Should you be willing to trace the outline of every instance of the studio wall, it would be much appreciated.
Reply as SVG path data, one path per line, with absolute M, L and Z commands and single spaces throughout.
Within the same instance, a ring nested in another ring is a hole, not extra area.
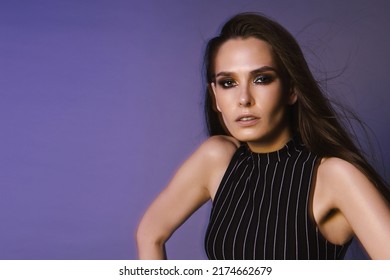
M 373 131 L 373 148 L 365 150 L 370 155 L 376 152 L 377 157 L 373 162 L 383 176 L 389 181 L 390 151 L 390 119 L 388 110 L 390 81 L 388 77 L 390 61 L 390 3 L 384 0 L 329 1 L 237 0 L 193 1 L 171 0 L 165 1 L 85 0 L 24 0 L 20 1 L 0 0 L 0 132 L 0 259 L 133 259 L 137 258 L 134 234 L 140 218 L 147 207 L 168 182 L 179 166 L 206 137 L 203 115 L 202 54 L 206 41 L 217 33 L 222 23 L 235 13 L 247 11 L 262 12 L 280 22 L 298 39 L 314 73 L 332 97 L 352 107 Z M 167 243 L 168 256 L 173 259 L 205 259 L 203 239 L 210 209 L 208 203 L 186 222 Z M 347 258 L 366 258 L 355 244 L 347 254 Z

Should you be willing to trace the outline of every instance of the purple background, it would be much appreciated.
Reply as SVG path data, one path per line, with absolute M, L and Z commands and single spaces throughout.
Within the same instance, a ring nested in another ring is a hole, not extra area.
M 205 41 L 215 35 L 222 22 L 235 13 L 245 11 L 260 11 L 276 19 L 290 30 L 300 42 L 319 80 L 337 74 L 346 66 L 341 76 L 328 82 L 328 89 L 333 96 L 355 109 L 376 134 L 383 158 L 374 162 L 388 180 L 390 157 L 389 106 L 390 24 L 390 2 L 385 0 L 316 1 L 246 0 L 191 1 L 59 0 L 0 0 L 0 259 L 136 259 L 134 234 L 137 223 L 149 204 L 167 183 L 179 165 L 205 138 L 202 110 L 201 59 Z M 208 204 L 187 221 L 173 236 L 167 245 L 169 257 L 175 259 L 204 259 L 203 239 L 210 208 Z M 353 247 L 348 256 L 360 256 Z

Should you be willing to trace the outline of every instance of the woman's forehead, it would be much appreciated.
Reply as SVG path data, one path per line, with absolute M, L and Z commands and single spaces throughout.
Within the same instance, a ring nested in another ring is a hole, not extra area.
M 222 71 L 226 72 L 247 71 L 252 71 L 255 69 L 265 66 L 276 68 L 276 64 L 274 60 L 271 46 L 266 41 L 251 37 L 249 38 L 244 38 L 230 39 L 221 45 L 216 55 L 214 63 L 215 73 Z

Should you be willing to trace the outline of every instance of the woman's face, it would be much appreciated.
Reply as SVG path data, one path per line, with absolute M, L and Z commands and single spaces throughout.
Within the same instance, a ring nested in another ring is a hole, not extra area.
M 287 114 L 287 107 L 295 103 L 297 96 L 289 89 L 283 88 L 283 84 L 269 44 L 256 38 L 251 37 L 246 39 L 231 39 L 222 44 L 215 57 L 215 81 L 211 85 L 215 97 L 217 109 L 221 114 L 225 125 L 233 137 L 248 144 L 253 152 L 270 152 L 279 149 L 292 137 Z

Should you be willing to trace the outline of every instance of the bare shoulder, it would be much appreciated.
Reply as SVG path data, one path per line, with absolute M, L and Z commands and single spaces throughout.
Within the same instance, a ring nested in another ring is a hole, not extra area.
M 352 164 L 347 161 L 337 157 L 329 157 L 327 158 L 323 158 L 321 161 L 321 166 L 325 166 L 327 168 L 337 168 L 341 167 L 341 168 L 354 167 Z
M 346 186 L 351 185 L 347 183 L 351 183 L 357 181 L 368 181 L 368 178 L 355 166 L 349 162 L 345 160 L 336 157 L 332 157 L 328 158 L 323 158 L 318 168 L 318 174 L 319 178 L 333 183 L 332 186 L 338 186 L 346 184 Z M 341 184 L 334 184 L 338 182 Z
M 328 158 L 324 158 L 322 159 L 318 169 L 318 172 L 320 172 L 328 176 L 333 175 L 350 176 L 355 174 L 356 173 L 361 173 L 355 166 L 347 161 L 344 160 L 336 157 L 332 157 Z
M 209 160 L 222 160 L 227 158 L 230 160 L 232 156 L 240 144 L 239 141 L 234 138 L 229 136 L 217 135 L 218 136 L 213 136 L 209 138 L 203 143 L 199 149 L 204 156 Z
M 210 180 L 214 182 L 214 178 L 220 174 L 221 170 L 225 170 L 237 148 L 239 146 L 239 142 L 235 139 L 231 137 L 227 136 L 212 136 L 203 142 L 200 146 L 186 162 L 184 165 L 187 170 L 191 171 L 192 174 L 198 173 L 199 177 L 206 181 L 202 183 L 208 187 Z
M 211 198 L 212 200 L 216 193 L 220 183 L 227 168 L 235 152 L 240 144 L 237 140 L 231 137 L 227 136 L 212 136 L 205 141 L 200 147 L 197 152 L 199 156 L 202 160 L 205 179 L 207 177 L 207 181 L 206 185 Z
M 328 190 L 335 195 L 339 196 L 343 193 L 348 192 L 353 190 L 355 194 L 360 188 L 367 188 L 370 184 L 369 179 L 355 166 L 349 162 L 345 160 L 336 157 L 332 157 L 328 158 L 323 158 L 318 168 L 318 178 L 320 185 L 325 185 Z
M 370 201 L 384 201 L 382 196 L 371 180 L 360 170 L 353 164 L 345 160 L 334 157 L 323 159 L 318 168 L 318 174 L 317 176 L 318 184 L 329 196 L 333 202 L 336 208 L 341 209 L 350 202 L 354 201 L 358 203 L 362 203 Z

